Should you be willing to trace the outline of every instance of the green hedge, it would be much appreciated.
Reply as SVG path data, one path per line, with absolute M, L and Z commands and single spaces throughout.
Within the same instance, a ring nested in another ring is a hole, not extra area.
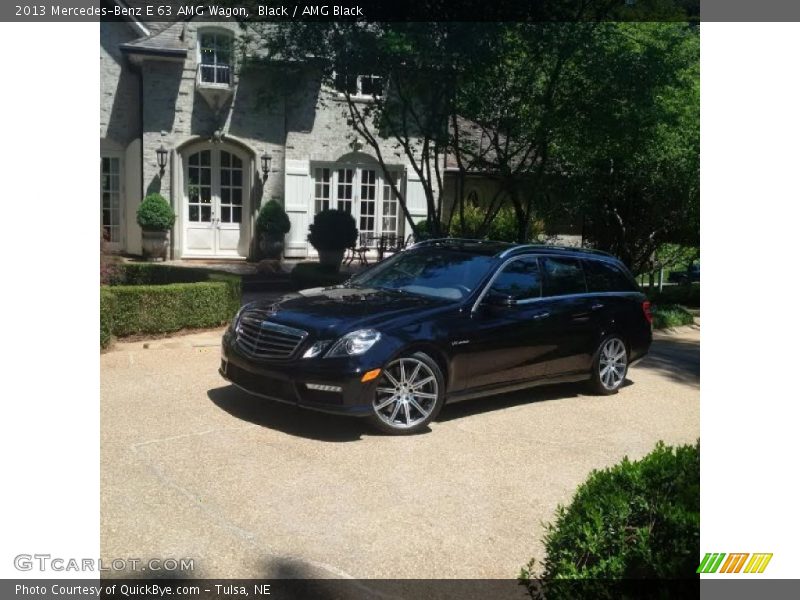
M 695 444 L 672 448 L 660 442 L 652 452 L 639 461 L 630 461 L 626 458 L 619 464 L 609 469 L 593 472 L 585 483 L 579 487 L 569 507 L 558 506 L 556 522 L 547 526 L 544 541 L 546 553 L 542 572 L 535 572 L 533 559 L 522 571 L 520 578 L 533 597 L 539 597 L 541 589 L 537 588 L 535 578 L 542 578 L 546 598 L 574 598 L 576 590 L 555 581 L 560 580 L 582 580 L 583 592 L 587 581 L 597 583 L 601 588 L 610 580 L 650 578 L 694 578 L 699 554 L 700 489 L 699 462 L 699 441 Z
M 129 263 L 122 266 L 124 284 L 101 287 L 101 346 L 106 347 L 111 334 L 118 336 L 167 333 L 186 328 L 202 328 L 222 325 L 232 318 L 241 305 L 241 282 L 239 276 L 197 268 L 184 268 L 152 264 Z
M 694 323 L 694 317 L 687 309 L 679 305 L 653 305 L 652 309 L 653 321 L 653 329 L 659 329 L 675 327 L 685 325 L 690 325 Z
M 101 348 L 106 348 L 110 344 L 113 327 L 114 303 L 114 294 L 107 288 L 101 287 L 100 294 L 100 344 Z
M 307 262 L 297 263 L 290 273 L 290 278 L 297 289 L 304 289 L 318 287 L 324 287 L 338 285 L 349 279 L 350 274 L 345 272 L 338 272 L 317 263 Z

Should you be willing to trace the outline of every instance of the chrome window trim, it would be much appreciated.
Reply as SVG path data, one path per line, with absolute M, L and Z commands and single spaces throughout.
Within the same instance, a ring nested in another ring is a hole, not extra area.
M 632 296 L 642 295 L 642 292 L 633 290 L 621 290 L 619 291 L 593 292 L 586 291 L 582 293 L 566 294 L 554 296 L 544 296 L 518 301 L 515 305 L 526 305 L 544 301 L 573 298 L 588 297 Z M 501 264 L 486 284 L 474 303 L 469 314 L 474 314 L 496 279 L 505 267 L 513 261 L 525 258 L 546 258 L 552 256 L 547 254 L 521 254 L 510 258 Z M 579 261 L 588 259 L 581 257 L 573 257 Z

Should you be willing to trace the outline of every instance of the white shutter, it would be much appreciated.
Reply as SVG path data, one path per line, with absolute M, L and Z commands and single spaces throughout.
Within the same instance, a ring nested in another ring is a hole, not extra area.
M 308 160 L 285 160 L 285 190 L 284 207 L 289 217 L 292 226 L 287 236 L 285 246 L 285 257 L 290 258 L 305 258 L 308 254 L 308 244 L 307 240 L 311 199 L 312 182 L 310 174 L 310 165 Z
M 414 169 L 410 165 L 406 167 L 406 205 L 414 223 L 427 219 L 427 203 L 424 188 L 418 175 Z M 407 231 L 411 230 L 408 226 Z

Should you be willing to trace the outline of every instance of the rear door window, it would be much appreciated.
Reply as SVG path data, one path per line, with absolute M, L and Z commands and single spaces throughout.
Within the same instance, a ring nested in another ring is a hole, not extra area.
M 490 293 L 511 297 L 518 301 L 539 298 L 541 294 L 541 284 L 542 280 L 537 258 L 521 258 L 508 264 L 497 277 L 492 285 Z
M 541 257 L 541 262 L 544 275 L 543 286 L 543 297 L 586 293 L 587 289 L 583 269 L 579 260 L 557 257 Z
M 629 278 L 618 266 L 604 261 L 596 260 L 584 260 L 584 269 L 589 293 L 591 292 L 636 291 L 635 285 Z

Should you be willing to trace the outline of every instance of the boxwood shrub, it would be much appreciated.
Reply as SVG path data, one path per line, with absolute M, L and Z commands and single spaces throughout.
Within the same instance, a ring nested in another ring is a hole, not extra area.
M 658 579 L 689 579 L 694 577 L 699 553 L 700 487 L 699 441 L 695 444 L 672 448 L 659 443 L 652 452 L 639 461 L 624 460 L 616 466 L 592 473 L 586 482 L 578 488 L 570 505 L 557 507 L 555 523 L 547 525 L 544 541 L 546 553 L 542 571 L 537 571 L 533 559 L 522 571 L 520 577 L 533 597 L 574 598 L 577 591 L 587 592 L 586 583 L 597 583 L 600 591 L 610 580 L 653 578 Z M 582 580 L 574 586 L 566 585 L 564 580 Z
M 199 328 L 219 326 L 229 321 L 241 305 L 241 281 L 237 275 L 196 268 L 173 267 L 151 263 L 127 263 L 122 266 L 123 271 L 122 284 L 101 287 L 101 346 L 107 346 L 110 335 L 123 336 L 138 334 L 156 334 L 172 332 L 186 328 Z
M 110 344 L 113 327 L 114 303 L 114 294 L 107 288 L 101 286 L 100 295 L 100 344 L 101 348 L 106 348 Z

